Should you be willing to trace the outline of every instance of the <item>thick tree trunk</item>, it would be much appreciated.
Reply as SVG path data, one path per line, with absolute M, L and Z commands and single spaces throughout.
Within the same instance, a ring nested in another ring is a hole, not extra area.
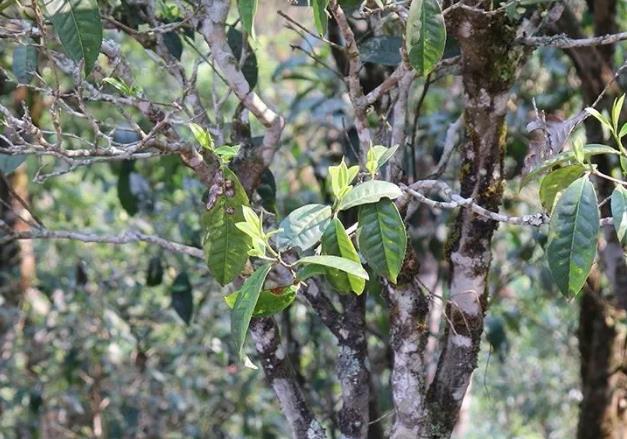
M 278 326 L 273 318 L 259 318 L 251 320 L 251 334 L 254 340 L 266 378 L 276 394 L 283 413 L 286 417 L 294 438 L 301 438 L 322 439 L 327 438 L 324 430 L 315 418 L 309 408 L 302 391 L 296 379 L 293 368 L 287 356 L 285 347 L 281 345 Z
M 627 437 L 627 382 L 625 354 L 625 348 L 627 341 L 627 325 L 625 325 L 625 311 L 616 306 L 606 298 L 602 297 L 598 288 L 587 290 L 582 298 L 579 333 L 579 346 L 582 358 L 581 365 L 582 387 L 583 398 L 579 418 L 578 439 L 621 439 Z
M 511 46 L 514 31 L 505 16 L 470 13 L 459 9 L 449 22 L 449 29 L 454 32 L 460 44 L 462 56 L 462 72 L 465 94 L 465 107 L 464 118 L 468 142 L 461 147 L 462 165 L 460 179 L 462 196 L 473 198 L 479 205 L 497 212 L 501 203 L 503 187 L 503 162 L 506 131 L 505 118 L 509 96 L 523 53 Z M 435 438 L 450 437 L 459 415 L 465 393 L 469 385 L 472 373 L 476 367 L 487 301 L 486 280 L 491 262 L 491 237 L 498 224 L 478 216 L 467 209 L 461 209 L 454 235 L 451 239 L 450 265 L 451 269 L 450 297 L 445 309 L 449 320 L 436 373 L 427 395 L 427 412 L 421 429 L 424 437 Z

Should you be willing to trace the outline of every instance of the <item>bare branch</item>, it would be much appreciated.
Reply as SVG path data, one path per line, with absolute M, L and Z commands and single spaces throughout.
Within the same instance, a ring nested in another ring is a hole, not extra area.
M 535 47 L 549 47 L 565 49 L 571 48 L 584 47 L 615 44 L 619 42 L 627 40 L 627 31 L 615 34 L 610 34 L 601 36 L 586 38 L 570 38 L 564 34 L 534 37 L 532 36 L 520 38 L 517 42 L 524 45 Z
M 462 207 L 467 207 L 476 214 L 484 218 L 492 221 L 518 225 L 525 225 L 538 227 L 549 223 L 550 217 L 546 214 L 541 212 L 537 213 L 520 216 L 510 216 L 495 212 L 485 208 L 476 203 L 472 198 L 465 198 L 458 194 L 453 193 L 446 183 L 436 180 L 422 180 L 410 186 L 400 185 L 402 190 L 413 197 L 420 202 L 428 205 L 433 208 L 444 209 L 454 209 Z M 451 201 L 440 201 L 432 200 L 416 190 L 417 189 L 431 189 L 435 188 L 441 191 Z M 612 218 L 602 218 L 600 222 L 603 226 L 612 224 Z
M 367 105 L 371 105 L 379 99 L 383 95 L 389 91 L 409 72 L 411 72 L 412 80 L 415 75 L 415 72 L 411 71 L 410 67 L 404 62 L 401 62 L 391 75 L 387 77 L 384 81 L 375 88 L 365 97 L 365 101 Z
M 355 113 L 355 126 L 360 142 L 361 147 L 360 155 L 363 155 L 371 143 L 371 135 L 368 127 L 367 114 L 366 115 L 367 105 L 366 100 L 360 82 L 359 73 L 361 69 L 360 55 L 354 35 L 347 18 L 342 8 L 337 0 L 331 0 L 329 3 L 329 8 L 336 21 L 344 39 L 348 59 L 349 71 L 346 79 L 348 86 L 350 99 L 353 105 L 353 109 Z
M 325 326 L 332 332 L 335 337 L 339 339 L 342 336 L 340 332 L 342 328 L 341 315 L 330 300 L 328 298 L 321 290 L 317 282 L 313 279 L 308 282 L 308 286 L 302 289 L 302 293 Z
M 211 51 L 214 62 L 220 69 L 230 88 L 245 106 L 266 128 L 262 146 L 258 152 L 264 166 L 269 165 L 279 144 L 280 137 L 285 123 L 284 119 L 267 105 L 250 87 L 245 77 L 239 68 L 238 63 L 228 45 L 225 30 L 225 22 L 231 2 L 222 0 L 204 0 L 203 4 L 206 10 L 206 15 L 200 22 L 200 30 Z
M 21 232 L 10 233 L 0 239 L 0 245 L 3 245 L 14 240 L 30 240 L 34 239 L 43 240 L 70 240 L 79 241 L 87 243 L 104 243 L 121 245 L 131 243 L 144 242 L 156 245 L 164 249 L 172 252 L 187 255 L 199 259 L 204 259 L 204 255 L 202 249 L 167 240 L 157 236 L 134 231 L 126 231 L 116 235 L 104 235 L 87 232 L 64 231 L 60 230 L 55 231 L 39 228 Z M 0 228 L 8 229 L 8 225 L 4 221 L 0 220 Z

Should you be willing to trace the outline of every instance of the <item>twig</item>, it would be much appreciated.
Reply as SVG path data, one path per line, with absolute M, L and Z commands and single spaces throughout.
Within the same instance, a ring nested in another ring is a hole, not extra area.
M 535 37 L 531 36 L 518 39 L 517 42 L 524 45 L 536 47 L 549 47 L 565 49 L 571 48 L 584 47 L 614 44 L 623 41 L 627 40 L 627 31 L 615 34 L 609 34 L 597 37 L 583 38 L 570 38 L 564 34 L 549 36 L 541 36 Z
M 167 240 L 163 238 L 134 231 L 126 231 L 116 235 L 103 235 L 87 232 L 78 232 L 58 230 L 56 231 L 40 228 L 27 231 L 11 233 L 4 237 L 0 238 L 0 246 L 14 240 L 30 240 L 34 239 L 45 240 L 71 240 L 91 243 L 126 244 L 140 242 L 145 242 L 156 245 L 164 249 L 172 252 L 187 255 L 199 259 L 204 259 L 204 255 L 202 249 Z M 9 227 L 4 221 L 0 220 L 0 226 L 5 227 Z
M 461 207 L 465 207 L 470 209 L 478 215 L 489 220 L 511 224 L 520 225 L 526 225 L 538 227 L 549 223 L 550 217 L 544 213 L 537 213 L 520 216 L 510 216 L 491 211 L 479 205 L 471 198 L 465 198 L 458 194 L 453 193 L 445 182 L 434 180 L 421 180 L 410 186 L 401 185 L 402 190 L 413 197 L 418 201 L 427 205 L 433 208 L 446 209 L 453 209 Z M 416 190 L 417 188 L 436 189 L 440 190 L 450 201 L 440 201 L 432 200 Z M 600 225 L 612 225 L 612 218 L 601 218 Z

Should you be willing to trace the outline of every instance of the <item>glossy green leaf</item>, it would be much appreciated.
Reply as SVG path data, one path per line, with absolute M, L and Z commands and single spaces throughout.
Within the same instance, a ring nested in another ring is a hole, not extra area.
M 319 255 L 315 256 L 309 256 L 299 259 L 295 264 L 304 265 L 312 264 L 337 269 L 361 279 L 368 280 L 368 275 L 367 273 L 360 263 L 341 257 L 329 255 Z
M 625 122 L 622 126 L 619 132 L 619 133 L 618 137 L 621 138 L 627 135 L 627 122 Z
M 251 239 L 234 225 L 244 221 L 242 206 L 248 206 L 248 199 L 244 190 L 236 176 L 228 168 L 224 168 L 224 182 L 222 194 L 218 196 L 214 205 L 203 214 L 202 222 L 203 228 L 203 247 L 206 259 L 210 272 L 219 283 L 224 285 L 232 281 L 243 269 L 248 258 L 248 251 L 251 246 Z
M 193 312 L 193 303 L 192 286 L 186 272 L 178 274 L 173 283 L 171 289 L 171 293 L 172 307 L 182 320 L 187 324 L 189 324 L 191 320 Z
M 290 286 L 268 290 L 263 290 L 260 294 L 251 317 L 267 317 L 279 313 L 288 307 L 295 300 L 298 287 L 294 285 L 290 285 Z M 229 308 L 233 308 L 239 295 L 239 291 L 235 291 L 224 298 Z
M 238 155 L 240 149 L 240 145 L 222 145 L 222 146 L 215 148 L 214 152 L 220 159 L 222 163 L 227 163 Z
M 348 167 L 343 158 L 341 162 L 338 166 L 330 166 L 328 169 L 332 192 L 336 200 L 341 200 L 346 193 L 353 187 L 351 183 L 357 176 L 359 172 L 359 166 L 354 166 Z
M 613 222 L 619 241 L 623 244 L 627 244 L 627 189 L 621 185 L 617 185 L 611 196 L 611 207 Z
M 381 145 L 376 145 L 371 147 L 368 151 L 367 156 L 366 168 L 372 176 L 373 176 L 384 164 L 391 159 L 398 149 L 400 145 L 395 145 L 389 148 L 385 147 Z
M 327 5 L 328 7 L 329 0 L 311 0 L 311 4 L 313 9 L 314 22 L 317 32 L 321 35 L 325 35 L 327 31 L 328 23 L 328 17 L 326 11 Z
M 438 0 L 413 0 L 410 7 L 407 20 L 406 37 L 408 57 L 410 63 L 420 76 L 427 76 L 435 67 L 443 55 L 446 42 L 446 29 L 440 5 Z
M 625 93 L 619 97 L 615 99 L 612 108 L 612 125 L 615 133 L 619 134 L 619 128 L 620 114 L 624 104 L 625 98 Z
M 401 196 L 402 192 L 398 186 L 389 182 L 377 180 L 370 180 L 356 186 L 347 193 L 343 198 L 339 206 L 339 210 L 345 210 L 357 206 L 376 202 L 383 198 L 395 199 Z
M 358 236 L 359 249 L 371 268 L 378 274 L 383 276 L 395 283 L 400 272 L 405 255 L 407 243 L 407 237 L 404 223 L 393 201 L 385 198 L 376 203 L 367 204 L 360 207 L 358 221 L 360 230 Z
M 585 168 L 580 164 L 573 164 L 555 170 L 545 176 L 542 181 L 539 192 L 540 200 L 544 209 L 550 212 L 552 209 L 556 196 L 573 182 L 584 174 Z
M 588 107 L 584 110 L 598 120 L 601 124 L 605 126 L 610 130 L 612 130 L 612 125 L 610 121 L 609 121 L 607 117 L 594 108 L 590 107 Z
M 547 249 L 547 255 L 549 266 L 554 280 L 564 295 L 571 296 L 578 294 L 587 278 L 596 254 L 597 238 L 599 227 L 599 213 L 596 194 L 593 186 L 587 177 L 582 177 L 570 184 L 556 203 L 551 218 L 549 232 L 549 241 Z
M 250 35 L 254 35 L 254 20 L 257 10 L 257 6 L 258 0 L 238 0 L 238 7 L 241 20 L 244 31 Z
M 85 76 L 89 75 L 98 57 L 102 42 L 103 32 L 100 14 L 96 0 L 50 0 L 46 5 L 55 31 L 67 55 L 77 63 L 83 60 Z
M 214 150 L 214 142 L 212 137 L 209 132 L 196 123 L 189 123 L 188 125 L 196 141 L 202 148 L 210 150 Z
M 312 277 L 318 276 L 322 276 L 327 274 L 327 268 L 322 265 L 310 264 L 302 267 L 297 271 L 296 278 L 300 281 L 304 281 Z
M 536 178 L 549 171 L 554 167 L 558 165 L 565 165 L 575 162 L 575 156 L 574 151 L 569 150 L 561 153 L 551 159 L 547 160 L 524 176 L 521 181 L 520 188 L 521 189 Z M 609 146 L 600 144 L 589 144 L 584 147 L 583 151 L 586 158 L 597 155 L 606 154 L 619 154 L 619 151 Z
M 282 229 L 277 235 L 277 244 L 280 250 L 285 250 L 289 248 L 299 248 L 304 251 L 314 246 L 320 239 L 332 216 L 332 211 L 330 206 L 318 204 L 310 204 L 301 207 L 293 211 L 280 223 L 279 228 Z
M 354 246 L 343 225 L 339 219 L 334 218 L 325 230 L 321 240 L 322 254 L 338 256 L 355 262 L 361 264 L 359 256 Z M 327 277 L 330 283 L 340 292 L 348 292 L 352 291 L 358 294 L 363 292 L 365 285 L 364 279 L 348 274 L 340 270 L 330 267 L 327 271 Z
M 244 359 L 244 354 L 243 349 L 246 336 L 251 319 L 265 280 L 272 266 L 271 264 L 266 264 L 259 267 L 244 283 L 241 288 L 234 304 L 231 316 L 231 334 L 233 339 L 234 347 L 240 359 Z
M 12 70 L 19 83 L 26 84 L 30 82 L 37 69 L 37 50 L 35 46 L 31 44 L 24 45 L 21 45 L 16 47 L 13 53 Z

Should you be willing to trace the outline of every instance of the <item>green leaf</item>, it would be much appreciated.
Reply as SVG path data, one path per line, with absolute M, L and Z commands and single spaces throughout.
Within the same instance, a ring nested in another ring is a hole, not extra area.
M 17 46 L 13 53 L 13 59 L 12 70 L 19 83 L 26 84 L 30 83 L 33 76 L 37 69 L 37 51 L 35 46 L 31 44 Z
M 399 147 L 399 145 L 395 145 L 389 148 L 387 148 L 381 145 L 375 145 L 368 150 L 366 168 L 373 177 L 379 169 L 389 160 L 391 159 Z
M 192 286 L 186 272 L 178 274 L 173 283 L 171 289 L 171 304 L 175 311 L 184 322 L 189 325 L 193 312 L 193 305 Z
M 353 166 L 348 168 L 346 164 L 343 158 L 341 162 L 338 166 L 331 166 L 328 168 L 332 192 L 336 200 L 341 200 L 343 197 L 352 187 L 351 183 L 355 179 L 359 172 L 359 166 Z
M 266 264 L 259 267 L 244 283 L 241 288 L 234 304 L 231 316 L 231 334 L 233 339 L 234 347 L 240 359 L 244 359 L 244 354 L 243 350 L 247 332 L 256 305 L 265 280 L 272 266 L 271 264 Z
M 295 262 L 298 264 L 307 265 L 311 264 L 337 269 L 352 275 L 358 278 L 368 280 L 368 275 L 364 268 L 358 263 L 348 259 L 341 257 L 329 255 L 321 255 L 319 256 L 310 256 L 304 257 Z
M 313 264 L 309 264 L 299 269 L 295 277 L 300 281 L 304 281 L 312 277 L 326 275 L 327 273 L 327 269 L 325 266 Z
M 555 166 L 565 164 L 570 164 L 575 161 L 575 156 L 574 151 L 569 150 L 563 152 L 552 158 L 546 161 L 523 177 L 521 181 L 520 188 L 521 189 L 538 176 L 549 171 Z M 584 154 L 586 158 L 597 155 L 606 154 L 619 154 L 619 151 L 609 146 L 600 144 L 588 144 L 583 148 Z
M 248 251 L 251 246 L 251 239 L 234 225 L 245 220 L 241 206 L 248 206 L 248 199 L 244 190 L 237 178 L 230 169 L 224 167 L 224 181 L 222 193 L 217 199 L 214 205 L 203 214 L 202 222 L 203 228 L 203 248 L 209 269 L 214 278 L 222 285 L 229 283 L 242 271 L 248 258 Z
M 437 0 L 413 0 L 408 15 L 406 37 L 409 62 L 419 75 L 424 76 L 428 75 L 435 67 L 438 61 L 442 58 L 446 41 L 446 29 L 440 5 Z
M 627 189 L 621 185 L 617 185 L 611 196 L 611 208 L 614 226 L 620 243 L 625 244 L 627 243 Z
M 375 180 L 370 180 L 356 186 L 344 196 L 339 206 L 339 210 L 345 210 L 357 206 L 376 202 L 383 198 L 395 199 L 401 196 L 402 192 L 398 186 L 390 182 Z
M 295 300 L 298 287 L 294 285 L 291 285 L 286 287 L 263 290 L 260 294 L 251 317 L 267 317 L 279 313 L 288 307 Z M 233 308 L 239 295 L 239 291 L 235 291 L 224 298 L 229 308 Z
M 339 256 L 361 264 L 359 256 L 354 246 L 343 225 L 339 219 L 334 218 L 325 230 L 321 240 L 322 254 Z M 358 294 L 363 292 L 365 285 L 365 281 L 361 278 L 356 277 L 334 268 L 327 269 L 327 276 L 331 284 L 340 292 L 348 292 L 352 291 Z
M 619 133 L 618 137 L 621 138 L 627 135 L 627 122 L 625 122 L 622 126 Z
M 544 209 L 550 212 L 552 209 L 556 196 L 573 182 L 584 174 L 585 168 L 580 164 L 573 164 L 555 170 L 545 176 L 542 181 L 539 192 L 540 200 Z
M 358 222 L 360 230 L 358 237 L 359 249 L 371 268 L 378 274 L 384 276 L 395 284 L 405 256 L 407 241 L 407 237 L 403 221 L 394 203 L 388 199 L 382 199 L 378 202 L 361 206 L 359 210 Z
M 222 163 L 227 164 L 231 160 L 238 155 L 240 149 L 240 145 L 230 146 L 232 145 L 224 145 L 215 149 L 214 152 L 220 159 Z
M 4 154 L 0 153 L 0 172 L 7 175 L 13 172 L 21 164 L 25 161 L 27 155 L 12 155 Z
M 612 111 L 612 125 L 615 133 L 617 134 L 619 133 L 618 129 L 618 125 L 620 120 L 620 115 L 625 99 L 625 94 L 624 94 L 618 98 L 616 98 L 613 104 Z
M 208 131 L 207 131 L 199 125 L 195 123 L 189 123 L 188 126 L 192 132 L 193 135 L 198 144 L 205 149 L 212 150 L 214 149 L 214 142 L 212 137 Z
M 103 33 L 101 19 L 96 0 L 51 0 L 46 5 L 55 31 L 67 55 L 77 63 L 83 60 L 85 76 L 89 75 L 98 57 L 102 42 Z
M 573 151 L 575 160 L 582 165 L 585 165 L 585 158 L 586 158 L 584 150 L 583 142 L 578 139 L 575 139 L 572 143 Z
M 325 35 L 327 31 L 328 21 L 328 17 L 326 11 L 327 5 L 328 7 L 329 0 L 311 0 L 311 4 L 313 9 L 314 22 L 316 29 L 320 35 Z
M 324 231 L 332 216 L 332 210 L 330 206 L 318 204 L 310 204 L 301 207 L 293 211 L 280 223 L 279 228 L 282 229 L 277 235 L 277 245 L 281 251 L 291 248 L 299 247 L 301 251 L 305 251 L 314 246 L 320 239 Z
M 175 58 L 180 61 L 182 55 L 183 49 L 183 45 L 180 36 L 175 32 L 167 32 L 163 34 L 163 42 L 166 47 L 171 55 Z
M 607 127 L 610 131 L 613 129 L 612 125 L 608 119 L 607 118 L 607 117 L 602 114 L 597 110 L 591 107 L 587 107 L 585 110 L 586 112 L 594 117 L 603 125 Z
M 550 269 L 555 282 L 564 295 L 573 296 L 579 293 L 589 273 L 596 253 L 597 237 L 599 230 L 599 213 L 596 194 L 593 186 L 587 177 L 582 177 L 571 183 L 558 200 L 551 216 L 547 254 Z
M 123 95 L 130 96 L 138 96 L 140 91 L 137 87 L 131 86 L 127 84 L 122 80 L 112 77 L 106 77 L 101 81 L 110 85 Z
M 133 189 L 131 185 L 131 175 L 134 171 L 134 161 L 124 161 L 118 178 L 117 187 L 118 198 L 123 208 L 128 214 L 129 216 L 133 216 L 139 212 L 139 203 L 138 194 Z
M 257 10 L 257 0 L 238 0 L 238 7 L 243 29 L 248 35 L 254 36 L 254 20 Z
M 156 286 L 162 283 L 163 275 L 163 267 L 160 256 L 153 256 L 149 261 L 146 277 L 146 286 Z

